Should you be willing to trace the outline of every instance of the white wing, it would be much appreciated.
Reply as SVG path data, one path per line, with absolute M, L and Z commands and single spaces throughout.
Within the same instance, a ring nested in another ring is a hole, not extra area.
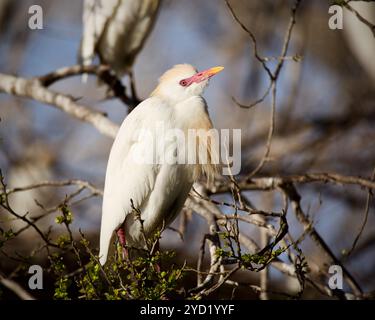
M 153 164 L 141 164 L 134 159 L 134 154 L 138 153 L 141 159 L 146 158 L 152 151 L 149 141 L 141 137 L 142 132 L 154 132 L 157 122 L 169 120 L 172 112 L 171 108 L 163 103 L 160 99 L 153 97 L 144 101 L 131 112 L 123 122 L 112 147 L 107 167 L 105 186 L 103 200 L 103 207 L 100 240 L 100 260 L 103 265 L 107 259 L 108 249 L 113 232 L 125 221 L 126 215 L 132 211 L 130 199 L 132 199 L 136 208 L 141 208 L 154 187 L 157 176 L 161 165 Z
M 152 27 L 156 17 L 160 2 L 160 0 L 85 0 L 84 4 L 83 23 L 83 35 L 81 43 L 81 57 L 83 64 L 87 65 L 91 63 L 96 53 L 100 56 L 101 62 L 110 65 L 120 76 L 130 67 L 131 67 L 136 56 L 141 49 Z
M 118 6 L 121 0 L 84 0 L 83 15 L 83 34 L 81 42 L 81 50 L 80 54 L 82 61 L 83 65 L 90 65 L 95 55 L 95 48 L 99 40 L 102 35 L 106 25 L 114 14 L 117 6 Z

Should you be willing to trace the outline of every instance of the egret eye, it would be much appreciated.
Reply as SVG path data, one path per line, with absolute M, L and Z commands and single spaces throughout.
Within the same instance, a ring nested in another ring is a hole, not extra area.
M 180 85 L 185 87 L 186 85 L 187 87 L 188 81 L 184 79 L 180 81 Z

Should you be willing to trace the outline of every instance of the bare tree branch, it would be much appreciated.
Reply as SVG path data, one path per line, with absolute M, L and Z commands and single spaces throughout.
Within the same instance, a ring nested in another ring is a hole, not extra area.
M 16 96 L 30 98 L 43 103 L 51 105 L 82 121 L 92 124 L 98 131 L 107 136 L 114 138 L 118 130 L 118 126 L 108 119 L 101 113 L 91 110 L 87 107 L 76 103 L 72 97 L 59 93 L 53 91 L 46 88 L 36 79 L 27 79 L 4 74 L 0 72 L 0 91 Z
M 10 290 L 17 295 L 20 299 L 25 300 L 36 300 L 35 297 L 34 297 L 23 288 L 18 283 L 11 279 L 4 277 L 0 272 L 0 283 L 5 287 Z
M 370 179 L 366 179 L 361 177 L 351 176 L 347 176 L 335 173 L 309 173 L 309 174 L 282 176 L 267 177 L 253 178 L 249 180 L 245 179 L 238 181 L 238 186 L 243 190 L 274 190 L 286 183 L 306 184 L 307 183 L 332 183 L 342 185 L 356 185 L 360 187 L 371 189 L 375 189 L 375 182 Z M 217 182 L 215 186 L 211 187 L 210 193 L 225 193 L 230 191 L 230 185 L 227 185 Z
M 295 214 L 297 218 L 304 228 L 310 228 L 310 237 L 318 246 L 331 260 L 335 264 L 340 265 L 343 271 L 344 276 L 355 295 L 361 296 L 363 292 L 361 288 L 356 280 L 339 260 L 332 251 L 323 239 L 315 229 L 316 228 L 311 227 L 311 223 L 306 215 L 303 211 L 300 204 L 300 200 L 301 198 L 293 184 L 289 183 L 282 186 L 281 187 L 290 200 L 292 204 Z
M 122 84 L 121 80 L 117 78 L 117 76 L 113 74 L 108 66 L 102 65 L 75 65 L 73 66 L 63 67 L 43 76 L 36 78 L 43 86 L 47 87 L 58 81 L 62 80 L 69 77 L 84 74 L 91 74 L 95 75 L 109 87 L 113 92 L 113 94 L 129 107 L 129 111 L 133 110 L 136 105 L 140 102 L 135 95 L 135 90 L 132 86 L 133 97 L 129 97 L 126 93 L 126 87 Z

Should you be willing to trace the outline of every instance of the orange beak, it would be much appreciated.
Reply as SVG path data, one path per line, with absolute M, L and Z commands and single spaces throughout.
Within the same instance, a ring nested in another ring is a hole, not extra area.
M 222 66 L 217 66 L 200 72 L 197 74 L 203 74 L 201 75 L 205 77 L 205 78 L 209 78 L 222 71 L 225 68 Z
M 181 80 L 180 83 L 183 86 L 188 86 L 195 82 L 196 83 L 197 83 L 201 82 L 210 78 L 216 74 L 220 72 L 225 68 L 221 66 L 217 66 L 197 73 L 191 77 Z

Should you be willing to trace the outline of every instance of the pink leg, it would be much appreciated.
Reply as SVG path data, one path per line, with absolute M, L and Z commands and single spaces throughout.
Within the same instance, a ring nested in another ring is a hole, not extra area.
M 128 251 L 126 247 L 126 241 L 124 229 L 121 226 L 117 231 L 117 235 L 119 239 L 119 241 L 123 249 L 123 259 L 128 258 L 129 256 Z

